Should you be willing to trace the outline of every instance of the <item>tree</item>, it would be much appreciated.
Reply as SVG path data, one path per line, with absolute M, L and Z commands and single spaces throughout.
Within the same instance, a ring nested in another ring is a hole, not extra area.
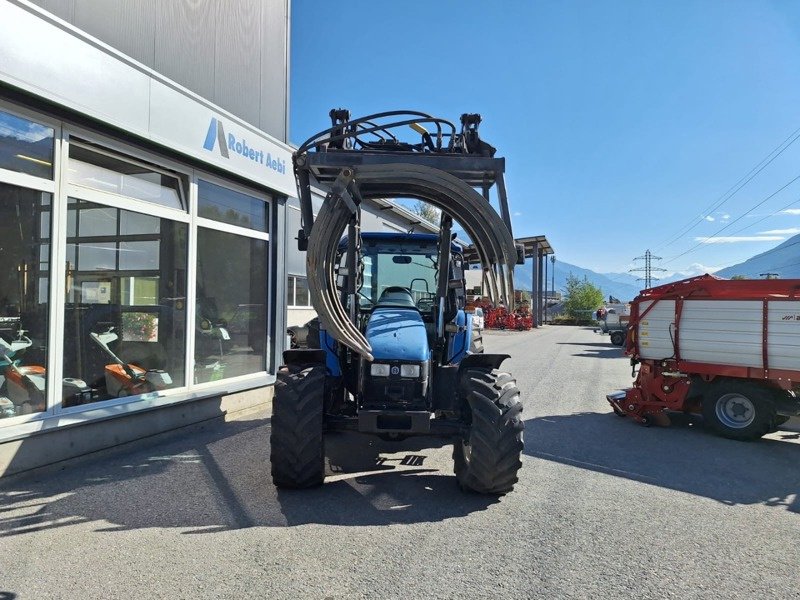
M 437 226 L 440 220 L 441 212 L 439 209 L 423 201 L 417 201 L 413 206 L 412 211 L 427 221 Z
M 743 275 L 734 275 L 729 279 L 734 280 L 744 280 L 747 278 Z
M 566 285 L 564 289 L 565 293 L 564 309 L 568 316 L 578 319 L 584 318 L 590 318 L 590 313 L 602 305 L 604 297 L 601 289 L 594 285 L 585 277 L 581 280 L 576 276 L 570 273 L 567 279 Z

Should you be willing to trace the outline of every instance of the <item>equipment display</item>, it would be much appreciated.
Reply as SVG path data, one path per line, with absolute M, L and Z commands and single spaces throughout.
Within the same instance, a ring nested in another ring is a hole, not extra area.
M 479 115 L 462 115 L 460 132 L 451 122 L 414 111 L 388 112 L 353 120 L 345 109 L 330 112 L 332 127 L 309 139 L 293 155 L 302 215 L 302 229 L 298 234 L 298 248 L 306 251 L 310 298 L 319 318 L 319 335 L 307 335 L 308 349 L 286 350 L 276 385 L 271 434 L 272 481 L 279 487 L 304 488 L 321 484 L 324 479 L 324 432 L 338 430 L 355 431 L 397 441 L 413 435 L 434 435 L 453 439 L 456 478 L 462 488 L 490 494 L 507 494 L 516 482 L 522 448 L 522 405 L 514 378 L 498 369 L 508 355 L 483 354 L 473 342 L 473 317 L 466 312 L 465 262 L 462 248 L 454 239 L 454 218 L 474 243 L 490 288 L 492 300 L 513 307 L 513 269 L 523 256 L 513 239 L 503 177 L 504 161 L 478 136 Z M 372 198 L 414 198 L 441 209 L 440 234 L 384 233 L 361 231 L 361 201 Z M 315 220 L 311 197 L 311 184 L 330 190 Z M 490 189 L 496 185 L 499 215 L 490 202 Z M 401 140 L 403 130 L 420 134 L 416 141 Z
M 0 397 L 0 417 L 39 412 L 46 410 L 46 370 L 43 366 L 21 364 L 20 358 L 33 343 L 24 330 L 20 329 L 17 334 L 17 338 L 10 343 L 0 337 L 0 369 L 4 369 Z M 92 390 L 83 380 L 74 378 L 64 378 L 62 382 L 65 405 L 78 404 L 91 400 L 93 396 Z
M 104 376 L 107 393 L 114 397 L 122 397 L 140 394 L 165 389 L 172 384 L 172 379 L 168 373 L 159 369 L 145 369 L 136 365 L 126 363 L 109 348 L 109 344 L 117 340 L 118 336 L 112 327 L 102 333 L 90 333 L 91 339 L 115 362 L 105 365 Z

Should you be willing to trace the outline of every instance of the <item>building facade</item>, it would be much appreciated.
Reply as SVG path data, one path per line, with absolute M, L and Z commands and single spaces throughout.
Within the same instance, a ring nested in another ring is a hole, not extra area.
M 304 262 L 294 240 L 299 223 L 288 138 L 288 99 L 290 4 L 285 0 L 0 0 L 0 475 L 20 471 L 268 402 L 286 337 L 287 313 L 298 323 L 310 316 Z M 376 229 L 415 227 L 413 215 L 388 203 L 371 202 Z

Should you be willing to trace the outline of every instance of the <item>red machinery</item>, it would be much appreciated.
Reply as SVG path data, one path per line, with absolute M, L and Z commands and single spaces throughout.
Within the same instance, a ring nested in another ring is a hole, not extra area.
M 606 396 L 616 414 L 629 417 L 643 424 L 670 424 L 666 411 L 679 411 L 702 414 L 707 424 L 719 434 L 733 439 L 754 439 L 774 430 L 792 415 L 800 414 L 800 402 L 793 391 L 800 390 L 800 280 L 724 280 L 708 274 L 645 290 L 631 303 L 631 319 L 625 348 L 633 367 L 640 365 L 632 388 Z
M 503 307 L 494 308 L 488 307 L 483 307 L 485 322 L 485 327 L 489 329 L 512 330 L 522 331 L 531 329 L 533 325 L 533 320 L 531 315 L 523 309 L 518 310 L 514 312 L 509 312 Z

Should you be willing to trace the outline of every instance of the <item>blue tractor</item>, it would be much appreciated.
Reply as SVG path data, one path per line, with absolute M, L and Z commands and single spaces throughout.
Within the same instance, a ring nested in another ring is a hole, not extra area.
M 506 494 L 516 484 L 523 444 L 522 401 L 514 378 L 499 368 L 508 355 L 484 353 L 465 308 L 464 251 L 453 232 L 454 217 L 471 241 L 470 254 L 479 257 L 487 285 L 494 300 L 513 305 L 513 268 L 521 259 L 521 250 L 514 243 L 503 181 L 504 161 L 478 134 L 479 115 L 462 115 L 460 131 L 449 121 L 418 112 L 396 111 L 352 120 L 347 110 L 331 110 L 332 127 L 309 139 L 293 155 L 304 228 L 298 232 L 298 248 L 306 252 L 310 295 L 320 323 L 309 334 L 309 349 L 285 350 L 274 393 L 271 438 L 272 482 L 281 488 L 308 488 L 324 483 L 325 432 L 352 431 L 397 440 L 419 435 L 452 438 L 455 475 L 461 488 L 487 494 Z M 366 198 L 409 198 L 421 200 L 441 210 L 440 234 L 362 232 L 360 203 Z M 311 198 L 311 184 L 330 190 L 315 218 Z M 499 215 L 490 202 L 490 189 L 497 184 Z M 407 127 L 420 136 L 412 142 L 400 139 Z

